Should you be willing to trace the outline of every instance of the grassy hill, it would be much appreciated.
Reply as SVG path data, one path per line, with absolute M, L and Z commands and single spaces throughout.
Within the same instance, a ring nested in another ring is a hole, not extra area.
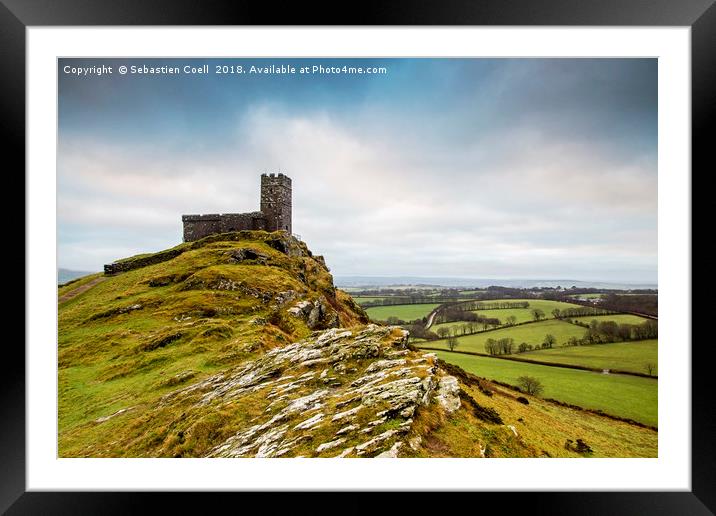
M 657 431 L 527 396 L 528 406 L 516 399 L 520 394 L 440 362 L 434 354 L 409 348 L 404 330 L 368 324 L 367 314 L 345 293 L 337 289 L 322 258 L 313 256 L 305 244 L 283 233 L 244 232 L 212 236 L 158 253 L 121 259 L 121 273 L 110 276 L 91 274 L 58 289 L 58 441 L 60 457 L 279 457 L 468 456 L 506 457 L 657 456 Z M 590 444 L 592 452 L 565 447 L 566 442 L 580 438 Z

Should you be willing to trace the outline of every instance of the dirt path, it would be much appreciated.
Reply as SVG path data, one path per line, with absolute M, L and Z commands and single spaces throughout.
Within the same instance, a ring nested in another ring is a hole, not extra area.
M 88 290 L 99 283 L 105 280 L 107 278 L 103 276 L 91 280 L 87 283 L 80 286 L 66 293 L 59 297 L 58 303 L 61 303 L 67 301 Z

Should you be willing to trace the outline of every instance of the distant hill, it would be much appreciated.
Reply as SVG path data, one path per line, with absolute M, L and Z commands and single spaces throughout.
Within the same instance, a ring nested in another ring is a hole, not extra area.
M 62 285 L 68 282 L 94 273 L 89 271 L 82 271 L 66 269 L 62 268 L 58 268 L 58 285 Z
M 523 288 L 558 287 L 569 288 L 573 286 L 580 288 L 618 289 L 619 290 L 646 289 L 657 289 L 657 284 L 617 283 L 593 281 L 584 281 L 565 279 L 553 280 L 531 279 L 490 279 L 468 278 L 429 277 L 393 276 L 336 276 L 335 280 L 337 287 L 367 287 L 412 286 L 451 287 L 484 288 L 491 286 L 499 286 L 513 288 Z
M 370 324 L 366 313 L 344 291 L 337 289 L 322 256 L 313 255 L 304 243 L 282 232 L 242 231 L 211 236 L 156 253 L 127 258 L 116 263 L 117 275 L 94 274 L 58 289 L 58 452 L 60 457 L 506 457 L 656 456 L 658 436 L 654 429 L 519 393 L 440 361 L 436 355 L 408 345 L 408 332 L 399 327 Z M 564 445 L 577 439 L 587 441 L 591 451 Z

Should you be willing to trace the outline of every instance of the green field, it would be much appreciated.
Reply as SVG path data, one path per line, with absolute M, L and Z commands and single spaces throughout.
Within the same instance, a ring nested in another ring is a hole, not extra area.
M 389 317 L 393 316 L 405 321 L 409 321 L 422 318 L 426 316 L 435 308 L 441 304 L 438 303 L 430 303 L 426 304 L 415 304 L 397 305 L 373 307 L 365 309 L 371 320 L 384 321 Z
M 615 314 L 613 315 L 587 316 L 574 318 L 573 320 L 577 320 L 588 323 L 595 319 L 599 321 L 614 321 L 619 324 L 628 324 L 637 325 L 642 324 L 649 319 L 629 314 Z
M 552 319 L 518 326 L 501 328 L 496 330 L 469 335 L 459 337 L 458 350 L 485 353 L 484 343 L 489 338 L 497 339 L 510 337 L 514 339 L 515 347 L 524 342 L 534 345 L 541 345 L 546 334 L 553 334 L 558 341 L 555 347 L 559 347 L 571 337 L 583 338 L 587 330 L 582 327 L 562 321 Z M 430 346 L 447 349 L 446 340 L 430 341 Z M 433 332 L 439 325 L 431 328 Z
M 509 316 L 516 316 L 516 323 L 533 321 L 532 309 L 541 309 L 544 313 L 545 318 L 553 318 L 551 311 L 557 308 L 561 310 L 567 308 L 580 308 L 579 305 L 557 301 L 537 299 L 503 299 L 485 301 L 485 303 L 496 302 L 520 302 L 525 301 L 529 302 L 529 307 L 525 308 L 513 308 L 482 310 L 472 311 L 481 316 L 492 318 L 497 318 L 504 325 Z M 441 326 L 459 326 L 465 322 L 454 322 L 452 323 L 443 323 L 432 328 L 434 330 Z
M 609 375 L 593 372 L 539 365 L 493 358 L 438 351 L 438 356 L 447 362 L 452 363 L 475 375 L 508 383 L 513 385 L 517 383 L 517 378 L 524 375 L 532 376 L 540 380 L 544 387 L 543 397 L 555 399 L 586 408 L 599 409 L 612 415 L 628 418 L 653 426 L 658 426 L 657 380 L 625 375 Z
M 513 309 L 496 309 L 477 311 L 473 311 L 478 315 L 490 318 L 495 318 L 499 319 L 503 326 L 506 323 L 507 317 L 514 315 L 516 318 L 516 323 L 521 323 L 534 320 L 531 312 L 532 308 L 515 308 Z M 456 322 L 442 323 L 433 326 L 433 331 L 442 326 L 449 327 L 465 325 L 465 321 L 454 321 Z M 545 310 L 545 318 L 552 318 L 552 314 Z
M 658 361 L 658 341 L 654 339 L 641 341 L 564 347 L 527 352 L 516 355 L 518 358 L 560 364 L 579 365 L 593 368 L 618 370 L 642 373 L 647 373 L 645 365 L 649 363 L 657 367 Z M 656 369 L 651 374 L 658 374 Z
M 538 299 L 504 299 L 500 300 L 488 300 L 484 303 L 505 301 L 503 302 L 529 302 L 529 306 L 526 310 L 531 310 L 537 308 L 543 310 L 547 317 L 552 317 L 551 311 L 556 308 L 560 309 L 569 308 L 581 308 L 581 306 L 576 304 L 550 300 Z M 489 313 L 497 310 L 485 310 L 484 313 Z
M 464 325 L 469 324 L 465 321 L 454 321 L 456 322 L 441 323 L 432 325 L 430 328 L 431 331 L 436 332 L 440 328 L 448 328 L 461 327 Z M 479 330 L 483 329 L 482 325 L 476 323 Z
M 595 293 L 589 293 L 585 294 L 574 294 L 567 296 L 572 298 L 593 299 L 598 299 L 602 298 L 605 294 Z
M 377 301 L 381 301 L 385 298 L 383 297 L 367 296 L 352 296 L 355 301 L 360 305 L 364 305 L 365 303 Z

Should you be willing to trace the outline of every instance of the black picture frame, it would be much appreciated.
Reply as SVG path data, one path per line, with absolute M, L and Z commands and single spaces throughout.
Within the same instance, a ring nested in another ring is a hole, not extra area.
M 18 189 L 24 193 L 25 141 L 25 29 L 32 26 L 201 25 L 444 25 L 655 26 L 687 26 L 691 28 L 692 118 L 692 179 L 699 168 L 702 174 L 714 169 L 710 138 L 716 122 L 716 7 L 713 0 L 486 0 L 470 2 L 464 0 L 420 1 L 363 1 L 349 9 L 336 3 L 330 6 L 295 2 L 284 5 L 243 1 L 134 0 L 0 0 L 0 97 L 5 164 L 10 157 L 15 166 L 6 168 L 3 177 L 7 191 Z M 4 366 L 0 379 L 0 510 L 12 514 L 130 514 L 151 508 L 149 503 L 159 502 L 162 512 L 189 512 L 196 506 L 204 511 L 240 496 L 244 507 L 261 500 L 258 494 L 206 493 L 192 497 L 187 493 L 129 493 L 25 492 L 25 355 L 23 347 L 5 342 Z M 574 492 L 480 493 L 480 511 L 497 503 L 501 513 L 522 506 L 534 514 L 713 514 L 716 510 L 716 421 L 710 379 L 709 346 L 692 346 L 692 491 L 686 492 Z M 446 500 L 456 501 L 453 494 L 414 497 L 423 511 L 444 505 Z M 343 509 L 333 506 L 332 512 L 366 512 L 375 510 L 374 503 L 355 496 Z M 317 511 L 314 501 L 301 502 L 311 493 L 293 493 L 290 504 Z M 19 268 L 19 255 L 26 257 L 18 244 L 12 268 Z

